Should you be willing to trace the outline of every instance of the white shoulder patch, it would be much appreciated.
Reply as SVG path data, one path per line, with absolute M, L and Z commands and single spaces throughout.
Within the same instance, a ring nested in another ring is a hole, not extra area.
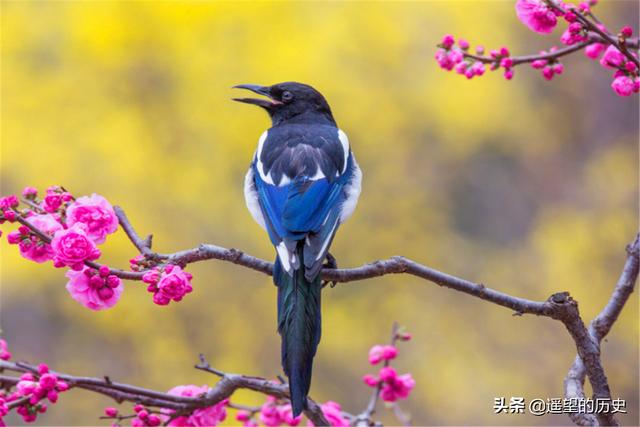
M 277 252 L 282 266 L 287 273 L 290 273 L 291 269 L 290 254 L 283 240 L 276 247 Z
M 339 139 L 342 145 L 344 158 L 344 165 L 342 170 L 341 173 L 345 173 L 347 166 L 347 161 L 350 149 L 350 145 L 349 140 L 345 132 L 344 132 L 340 129 L 339 128 L 338 133 Z
M 250 167 L 245 177 L 244 186 L 244 190 L 245 202 L 247 207 L 253 218 L 262 228 L 266 229 L 265 221 L 259 204 L 257 192 L 255 188 L 254 177 L 254 173 L 252 167 Z
M 349 183 L 344 188 L 346 198 L 342 206 L 339 220 L 342 225 L 354 212 L 361 192 L 362 173 L 356 161 L 355 157 L 352 157 L 354 170 L 353 175 Z
M 268 130 L 263 132 L 259 139 L 258 144 L 255 155 L 256 167 L 260 176 L 262 180 L 269 184 L 274 185 L 274 182 L 270 174 L 265 174 L 263 165 L 260 159 L 264 144 L 267 138 L 268 134 Z

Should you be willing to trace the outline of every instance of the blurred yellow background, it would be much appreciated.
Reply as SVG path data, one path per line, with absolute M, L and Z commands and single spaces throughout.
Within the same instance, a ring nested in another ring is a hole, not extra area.
M 168 253 L 208 241 L 272 260 L 274 252 L 264 231 L 251 220 L 242 195 L 243 178 L 260 134 L 270 123 L 260 109 L 230 102 L 233 84 L 299 81 L 313 85 L 327 97 L 339 124 L 348 134 L 365 176 L 359 208 L 335 239 L 332 251 L 343 268 L 394 255 L 404 255 L 444 271 L 523 297 L 542 301 L 555 291 L 570 290 L 587 322 L 603 307 L 621 270 L 626 246 L 637 230 L 638 97 L 620 98 L 609 88 L 611 74 L 579 53 L 566 60 L 566 73 L 550 83 L 529 67 L 519 67 L 510 83 L 494 72 L 471 81 L 440 70 L 434 59 L 435 45 L 446 32 L 492 48 L 508 45 L 514 55 L 535 52 L 557 42 L 560 29 L 551 36 L 537 36 L 516 20 L 513 2 L 410 2 L 406 3 L 128 2 L 2 2 L 2 194 L 17 193 L 25 186 L 63 185 L 77 196 L 96 192 L 124 208 L 140 233 L 154 233 L 155 249 Z M 514 317 L 510 311 L 408 276 L 387 277 L 328 288 L 323 295 L 323 337 L 316 360 L 311 394 L 317 401 L 336 400 L 353 414 L 362 411 L 371 393 L 360 378 L 370 371 L 366 354 L 371 345 L 386 342 L 393 320 L 405 325 L 415 338 L 402 346 L 396 368 L 413 374 L 418 384 L 409 400 L 401 403 L 417 424 L 570 425 L 566 416 L 493 415 L 494 396 L 562 397 L 562 381 L 575 355 L 574 344 L 560 323 L 532 316 Z M 267 276 L 215 260 L 190 266 L 195 291 L 180 303 L 158 308 L 141 283 L 129 282 L 117 307 L 94 313 L 70 299 L 63 271 L 25 261 L 2 237 L 1 328 L 14 356 L 77 375 L 109 375 L 114 379 L 164 391 L 180 383 L 212 384 L 216 379 L 192 368 L 200 351 L 220 370 L 271 377 L 280 373 L 275 290 Z M 628 400 L 629 415 L 619 417 L 624 424 L 638 425 L 638 301 L 636 292 L 602 348 L 613 396 Z M 40 425 L 109 425 L 97 419 L 111 400 L 73 390 L 36 422 Z M 596 9 L 614 30 L 638 15 L 638 2 L 605 2 Z M 106 263 L 125 267 L 135 251 L 121 230 L 102 246 Z M 238 403 L 260 404 L 264 396 L 244 392 L 233 396 Z M 381 406 L 379 418 L 391 426 L 395 420 Z

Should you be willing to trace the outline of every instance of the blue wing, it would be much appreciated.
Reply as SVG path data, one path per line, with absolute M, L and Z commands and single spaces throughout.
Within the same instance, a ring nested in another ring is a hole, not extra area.
M 309 177 L 310 173 L 301 173 L 291 179 L 285 174 L 287 181 L 276 185 L 272 179 L 265 179 L 264 170 L 259 172 L 258 168 L 263 165 L 258 156 L 252 165 L 257 196 L 265 221 L 265 225 L 272 243 L 276 247 L 281 262 L 285 270 L 290 273 L 304 263 L 306 276 L 310 279 L 318 274 L 339 224 L 341 209 L 346 197 L 345 188 L 349 183 L 353 174 L 353 159 L 349 152 L 343 172 L 337 168 L 344 165 L 336 162 L 336 167 L 327 170 L 330 174 L 315 180 Z M 314 158 L 298 160 L 306 170 L 321 170 L 321 165 L 330 163 L 331 158 L 316 159 L 316 169 L 308 165 Z M 294 254 L 299 241 L 303 241 L 303 260 L 297 259 Z M 315 150 L 313 154 L 323 155 L 323 151 Z

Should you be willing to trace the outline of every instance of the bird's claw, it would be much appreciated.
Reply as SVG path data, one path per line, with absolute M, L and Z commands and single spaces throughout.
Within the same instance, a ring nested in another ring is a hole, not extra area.
M 326 258 L 326 262 L 323 264 L 323 268 L 332 269 L 337 269 L 338 267 L 337 261 L 336 259 L 331 253 L 327 252 Z M 322 286 L 323 288 L 328 285 L 332 288 L 336 286 L 337 285 L 337 281 L 322 281 Z

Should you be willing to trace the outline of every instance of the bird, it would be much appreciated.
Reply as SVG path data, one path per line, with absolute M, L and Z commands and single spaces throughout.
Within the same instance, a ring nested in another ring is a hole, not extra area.
M 338 229 L 354 212 L 361 192 L 362 172 L 353 154 L 346 133 L 338 128 L 330 107 L 323 95 L 311 86 L 296 82 L 284 82 L 268 86 L 242 84 L 233 87 L 251 91 L 265 98 L 232 98 L 236 101 L 261 107 L 271 118 L 272 126 L 259 136 L 258 145 L 244 181 L 244 193 L 246 205 L 254 220 L 265 229 L 276 252 L 273 274 L 273 279 L 277 289 L 277 313 L 278 331 L 281 337 L 281 365 L 288 379 L 292 413 L 296 417 L 306 408 L 311 382 L 313 360 L 321 337 L 321 292 L 323 285 L 320 275 L 323 266 L 336 268 L 335 259 L 328 251 Z

